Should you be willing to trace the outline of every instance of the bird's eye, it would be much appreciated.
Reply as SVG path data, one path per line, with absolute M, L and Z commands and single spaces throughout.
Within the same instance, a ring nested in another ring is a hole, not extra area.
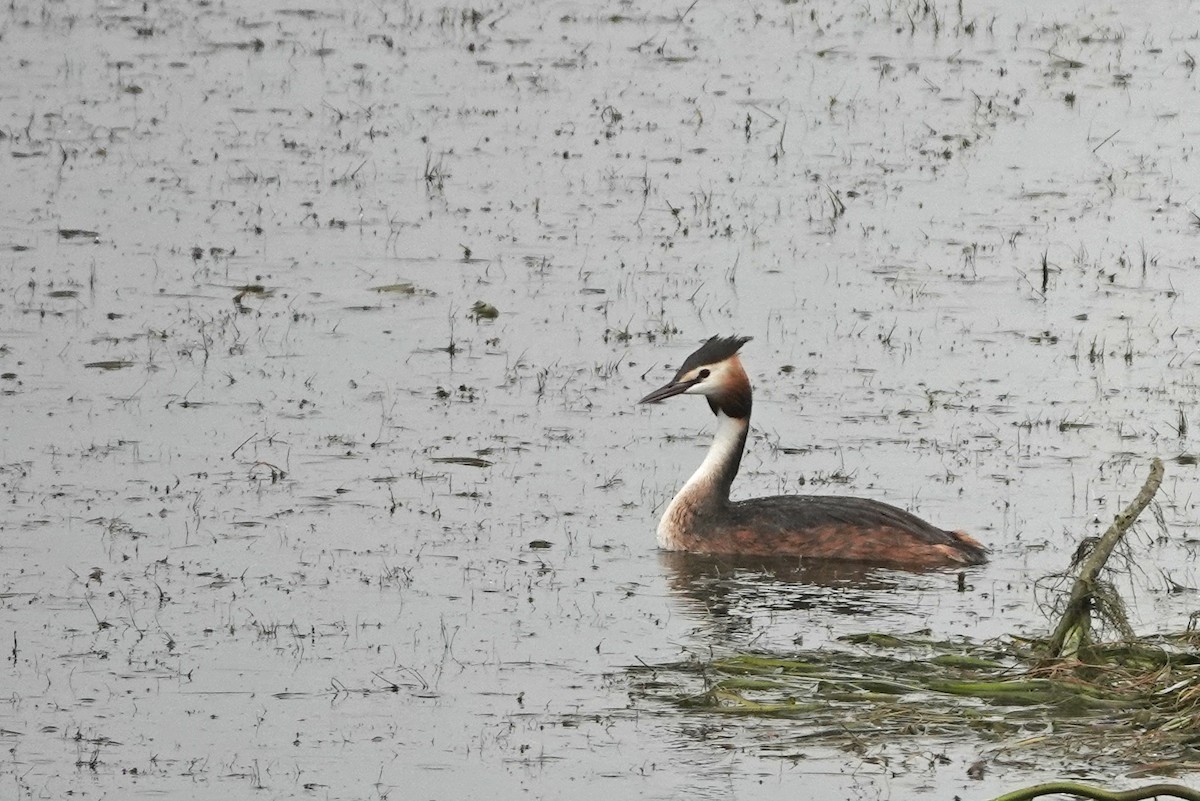
M 701 370 L 698 375 L 698 378 L 702 380 L 708 378 L 711 374 L 710 370 L 706 368 Z

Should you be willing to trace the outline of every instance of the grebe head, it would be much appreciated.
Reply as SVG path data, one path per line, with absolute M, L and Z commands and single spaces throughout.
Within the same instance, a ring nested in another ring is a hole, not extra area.
M 714 414 L 723 412 L 730 417 L 744 419 L 749 418 L 751 406 L 751 385 L 738 356 L 738 351 L 751 337 L 724 337 L 714 336 L 688 357 L 670 382 L 642 398 L 638 403 L 657 403 L 679 394 L 696 394 L 705 396 Z

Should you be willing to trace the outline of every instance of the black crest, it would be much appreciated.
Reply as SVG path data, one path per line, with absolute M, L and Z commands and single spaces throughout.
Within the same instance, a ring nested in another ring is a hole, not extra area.
M 733 336 L 727 337 L 713 336 L 687 358 L 677 372 L 676 380 L 695 368 L 718 363 L 735 355 L 746 342 L 750 341 L 752 337 Z

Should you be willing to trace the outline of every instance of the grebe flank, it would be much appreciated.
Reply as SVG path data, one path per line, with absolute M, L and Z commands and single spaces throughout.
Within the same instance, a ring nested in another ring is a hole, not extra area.
M 870 562 L 913 569 L 975 565 L 986 561 L 987 549 L 965 533 L 942 530 L 897 507 L 869 499 L 834 496 L 788 495 L 729 501 L 730 489 L 739 467 L 748 434 L 752 402 L 751 385 L 737 352 L 751 337 L 713 337 L 687 358 L 669 383 L 645 396 L 638 403 L 657 403 L 680 394 L 702 394 L 717 418 L 717 430 L 704 461 L 674 497 L 664 513 L 657 530 L 658 545 L 663 549 L 711 554 L 802 557 Z

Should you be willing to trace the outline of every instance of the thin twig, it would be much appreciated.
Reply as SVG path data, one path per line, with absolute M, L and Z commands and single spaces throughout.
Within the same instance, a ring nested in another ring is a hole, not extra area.
M 1107 137 L 1098 144 L 1092 151 L 1094 153 L 1101 147 L 1108 142 L 1119 133 L 1121 129 L 1117 129 Z

